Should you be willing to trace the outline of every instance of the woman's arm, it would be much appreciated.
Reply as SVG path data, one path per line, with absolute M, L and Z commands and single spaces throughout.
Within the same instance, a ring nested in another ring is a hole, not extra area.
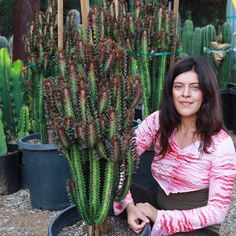
M 157 111 L 148 116 L 138 127 L 135 131 L 136 139 L 136 148 L 138 156 L 139 156 L 150 147 L 153 143 L 153 141 L 159 128 L 159 111 Z M 114 202 L 113 209 L 114 207 L 114 213 L 117 215 L 121 213 L 125 209 L 127 205 L 133 202 L 133 200 L 130 192 L 129 191 L 127 195 L 122 201 L 118 202 Z

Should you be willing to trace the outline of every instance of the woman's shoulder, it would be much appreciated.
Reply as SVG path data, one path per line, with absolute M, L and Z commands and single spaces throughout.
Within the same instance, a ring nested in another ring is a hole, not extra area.
M 230 133 L 223 129 L 222 128 L 219 132 L 212 136 L 212 143 L 213 145 L 215 150 L 223 150 L 225 151 L 234 150 L 234 144 L 231 136 Z

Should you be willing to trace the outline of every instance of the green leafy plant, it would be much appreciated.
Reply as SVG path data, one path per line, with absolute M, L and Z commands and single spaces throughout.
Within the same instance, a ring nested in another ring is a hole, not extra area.
M 56 141 L 65 153 L 70 165 L 72 178 L 69 182 L 69 187 L 72 198 L 87 225 L 97 225 L 103 223 L 114 200 L 120 200 L 125 196 L 129 188 L 134 167 L 139 162 L 134 162 L 135 152 L 135 148 L 133 140 L 133 133 L 131 127 L 134 115 L 134 108 L 139 101 L 142 94 L 141 79 L 138 75 L 136 77 L 128 75 L 127 62 L 127 55 L 124 49 L 116 45 L 111 39 L 102 39 L 96 44 L 88 42 L 78 41 L 75 47 L 71 47 L 70 52 L 61 52 L 58 57 L 58 61 L 60 76 L 47 78 L 43 83 L 44 87 L 44 99 L 47 118 L 55 134 Z

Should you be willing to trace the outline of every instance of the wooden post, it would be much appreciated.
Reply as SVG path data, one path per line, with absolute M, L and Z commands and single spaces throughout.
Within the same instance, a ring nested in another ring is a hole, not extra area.
M 82 0 L 80 1 L 81 9 L 82 17 L 83 33 L 84 39 L 86 36 L 87 28 L 88 24 L 88 20 L 89 6 L 89 0 Z
M 116 19 L 118 16 L 118 8 L 119 8 L 118 4 L 118 0 L 113 0 L 115 5 L 115 11 Z
M 62 50 L 63 48 L 63 30 L 64 32 L 63 27 L 63 0 L 58 0 L 58 46 L 59 50 Z
M 173 13 L 174 11 L 175 21 L 175 36 L 177 35 L 178 25 L 178 20 L 179 4 L 179 0 L 174 0 Z M 170 63 L 170 67 L 174 64 L 175 58 L 175 54 L 173 54 L 172 56 L 171 54 Z M 173 53 L 177 52 L 176 51 L 176 41 L 172 50 Z
M 27 61 L 27 57 L 25 51 L 25 47 L 23 39 L 22 41 L 23 35 L 27 34 L 28 30 L 28 25 L 34 18 L 35 14 L 39 11 L 40 7 L 40 0 L 15 0 L 14 3 L 14 14 L 13 33 L 14 37 L 13 38 L 13 60 L 21 59 L 25 62 Z

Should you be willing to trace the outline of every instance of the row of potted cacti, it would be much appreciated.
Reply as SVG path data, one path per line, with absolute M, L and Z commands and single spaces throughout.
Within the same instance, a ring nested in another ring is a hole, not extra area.
M 181 42 L 182 50 L 185 56 L 203 56 L 209 61 L 216 73 L 218 77 L 220 84 L 221 88 L 226 88 L 228 82 L 235 82 L 233 77 L 231 76 L 232 62 L 232 53 L 233 53 L 231 45 L 232 39 L 232 33 L 233 33 L 231 24 L 229 22 L 225 22 L 220 28 L 217 36 L 217 31 L 213 25 L 208 25 L 204 27 L 196 27 L 195 29 L 191 18 L 185 21 L 183 27 L 181 35 Z

